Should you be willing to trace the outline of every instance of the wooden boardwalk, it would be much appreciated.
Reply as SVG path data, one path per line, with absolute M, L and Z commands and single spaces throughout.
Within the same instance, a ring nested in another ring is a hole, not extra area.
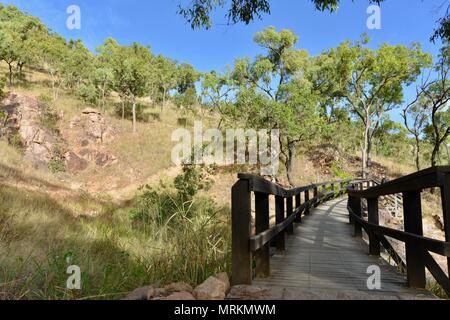
M 294 234 L 286 237 L 286 250 L 284 254 L 275 253 L 270 262 L 271 266 L 271 276 L 264 279 L 255 279 L 253 285 L 279 291 L 284 299 L 371 299 L 375 298 L 384 299 L 431 299 L 435 297 L 428 292 L 409 288 L 406 284 L 406 277 L 380 257 L 368 256 L 368 245 L 360 239 L 353 237 L 353 227 L 348 222 L 347 197 L 331 201 L 312 210 L 310 215 L 305 217 L 303 223 L 295 226 Z M 367 270 L 369 266 L 379 266 L 381 270 L 381 290 L 369 290 L 367 286 L 368 275 Z

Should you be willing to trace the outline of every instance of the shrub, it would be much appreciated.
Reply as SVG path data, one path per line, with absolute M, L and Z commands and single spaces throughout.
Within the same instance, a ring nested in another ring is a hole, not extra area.
M 205 213 L 211 212 L 211 207 L 207 205 L 201 205 L 193 200 L 200 190 L 208 190 L 211 186 L 212 182 L 208 177 L 209 169 L 205 167 L 197 167 L 190 165 L 184 165 L 182 173 L 174 179 L 174 189 L 160 182 L 159 188 L 153 188 L 147 185 L 141 188 L 142 193 L 135 198 L 135 206 L 130 212 L 132 220 L 147 224 L 154 223 L 161 225 L 190 218 L 201 210 Z
M 331 166 L 331 172 L 334 177 L 344 180 L 352 179 L 353 178 L 352 175 L 345 171 L 338 163 L 334 162 Z
M 6 92 L 5 88 L 6 84 L 6 79 L 4 78 L 0 78 L 0 100 L 4 98 L 6 96 Z
M 51 159 L 48 164 L 48 168 L 52 173 L 56 173 L 65 172 L 66 170 L 64 154 L 64 149 L 62 145 L 57 144 L 53 147 L 52 152 Z
M 15 131 L 9 138 L 9 144 L 15 148 L 21 150 L 23 147 L 23 143 L 20 135 L 19 132 Z
M 38 102 L 41 110 L 40 119 L 41 125 L 49 130 L 53 132 L 59 132 L 58 124 L 59 118 L 59 117 L 56 111 L 52 105 L 52 99 L 50 96 L 46 95 L 40 95 L 38 98 Z

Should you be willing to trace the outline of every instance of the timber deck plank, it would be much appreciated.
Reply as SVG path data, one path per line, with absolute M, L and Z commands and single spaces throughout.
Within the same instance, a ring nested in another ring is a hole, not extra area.
M 353 227 L 348 222 L 347 199 L 341 198 L 329 202 L 311 210 L 311 214 L 305 217 L 302 224 L 296 225 L 293 235 L 286 236 L 286 250 L 283 254 L 277 253 L 271 257 L 271 277 L 263 279 L 257 279 L 252 283 L 256 286 L 275 288 L 285 290 L 287 298 L 304 297 L 309 294 L 316 297 L 318 292 L 328 293 L 324 296 L 340 296 L 335 292 L 345 292 L 344 297 L 350 292 L 357 297 L 359 293 L 368 294 L 373 297 L 417 298 L 431 299 L 435 298 L 429 291 L 407 288 L 406 277 L 380 257 L 369 256 L 368 246 L 363 240 L 353 237 Z M 381 273 L 381 290 L 369 290 L 367 284 L 368 277 L 367 268 L 374 265 L 380 267 Z

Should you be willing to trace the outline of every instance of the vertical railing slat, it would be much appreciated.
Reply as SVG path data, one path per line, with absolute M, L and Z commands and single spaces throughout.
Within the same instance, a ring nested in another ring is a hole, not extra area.
M 233 285 L 251 285 L 252 281 L 252 257 L 249 246 L 249 240 L 251 232 L 251 195 L 248 180 L 240 180 L 232 187 L 232 281 Z
M 295 205 L 296 211 L 301 205 L 301 195 L 300 193 L 295 196 Z M 300 212 L 298 213 L 295 222 L 297 223 L 301 223 L 302 221 L 302 212 L 298 211 Z
M 422 248 L 416 244 L 406 242 L 406 259 L 408 283 L 410 287 L 419 288 L 425 288 L 426 284 L 426 280 L 425 267 L 423 259 Z M 412 233 L 423 237 L 422 209 L 421 206 L 421 194 L 420 190 L 415 192 L 407 192 L 403 194 L 404 202 L 404 220 L 405 232 Z

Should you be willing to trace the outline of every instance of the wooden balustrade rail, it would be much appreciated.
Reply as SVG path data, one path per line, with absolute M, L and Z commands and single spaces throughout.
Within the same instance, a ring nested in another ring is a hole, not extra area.
M 354 181 L 348 189 L 349 198 L 348 207 L 350 214 L 350 220 L 355 226 L 355 236 L 360 237 L 364 228 L 369 237 L 369 251 L 371 255 L 380 255 L 381 247 L 384 247 L 398 265 L 406 269 L 409 286 L 417 288 L 426 288 L 426 268 L 450 297 L 450 279 L 435 260 L 430 252 L 446 257 L 450 274 L 450 167 L 435 167 L 382 184 L 378 184 L 368 181 Z M 424 237 L 423 231 L 421 193 L 428 188 L 439 188 L 441 192 L 442 206 L 445 234 L 445 241 L 441 241 Z M 402 193 L 403 201 L 404 231 L 392 229 L 379 225 L 379 210 L 378 206 L 380 197 Z M 404 261 L 389 242 L 388 237 L 405 243 L 406 250 L 406 261 Z M 362 199 L 367 200 L 367 220 L 362 217 Z
M 285 235 L 293 233 L 294 223 L 301 223 L 303 215 L 308 215 L 311 209 L 326 201 L 339 197 L 346 193 L 352 180 L 344 180 L 321 183 L 293 189 L 287 189 L 257 176 L 240 174 L 239 181 L 232 187 L 232 281 L 234 285 L 243 284 L 251 284 L 254 276 L 261 277 L 266 277 L 270 275 L 270 245 L 276 246 L 277 250 L 285 251 Z M 275 203 L 275 226 L 270 227 L 270 197 L 274 197 Z M 254 199 L 255 216 L 253 224 L 252 215 L 252 199 Z

